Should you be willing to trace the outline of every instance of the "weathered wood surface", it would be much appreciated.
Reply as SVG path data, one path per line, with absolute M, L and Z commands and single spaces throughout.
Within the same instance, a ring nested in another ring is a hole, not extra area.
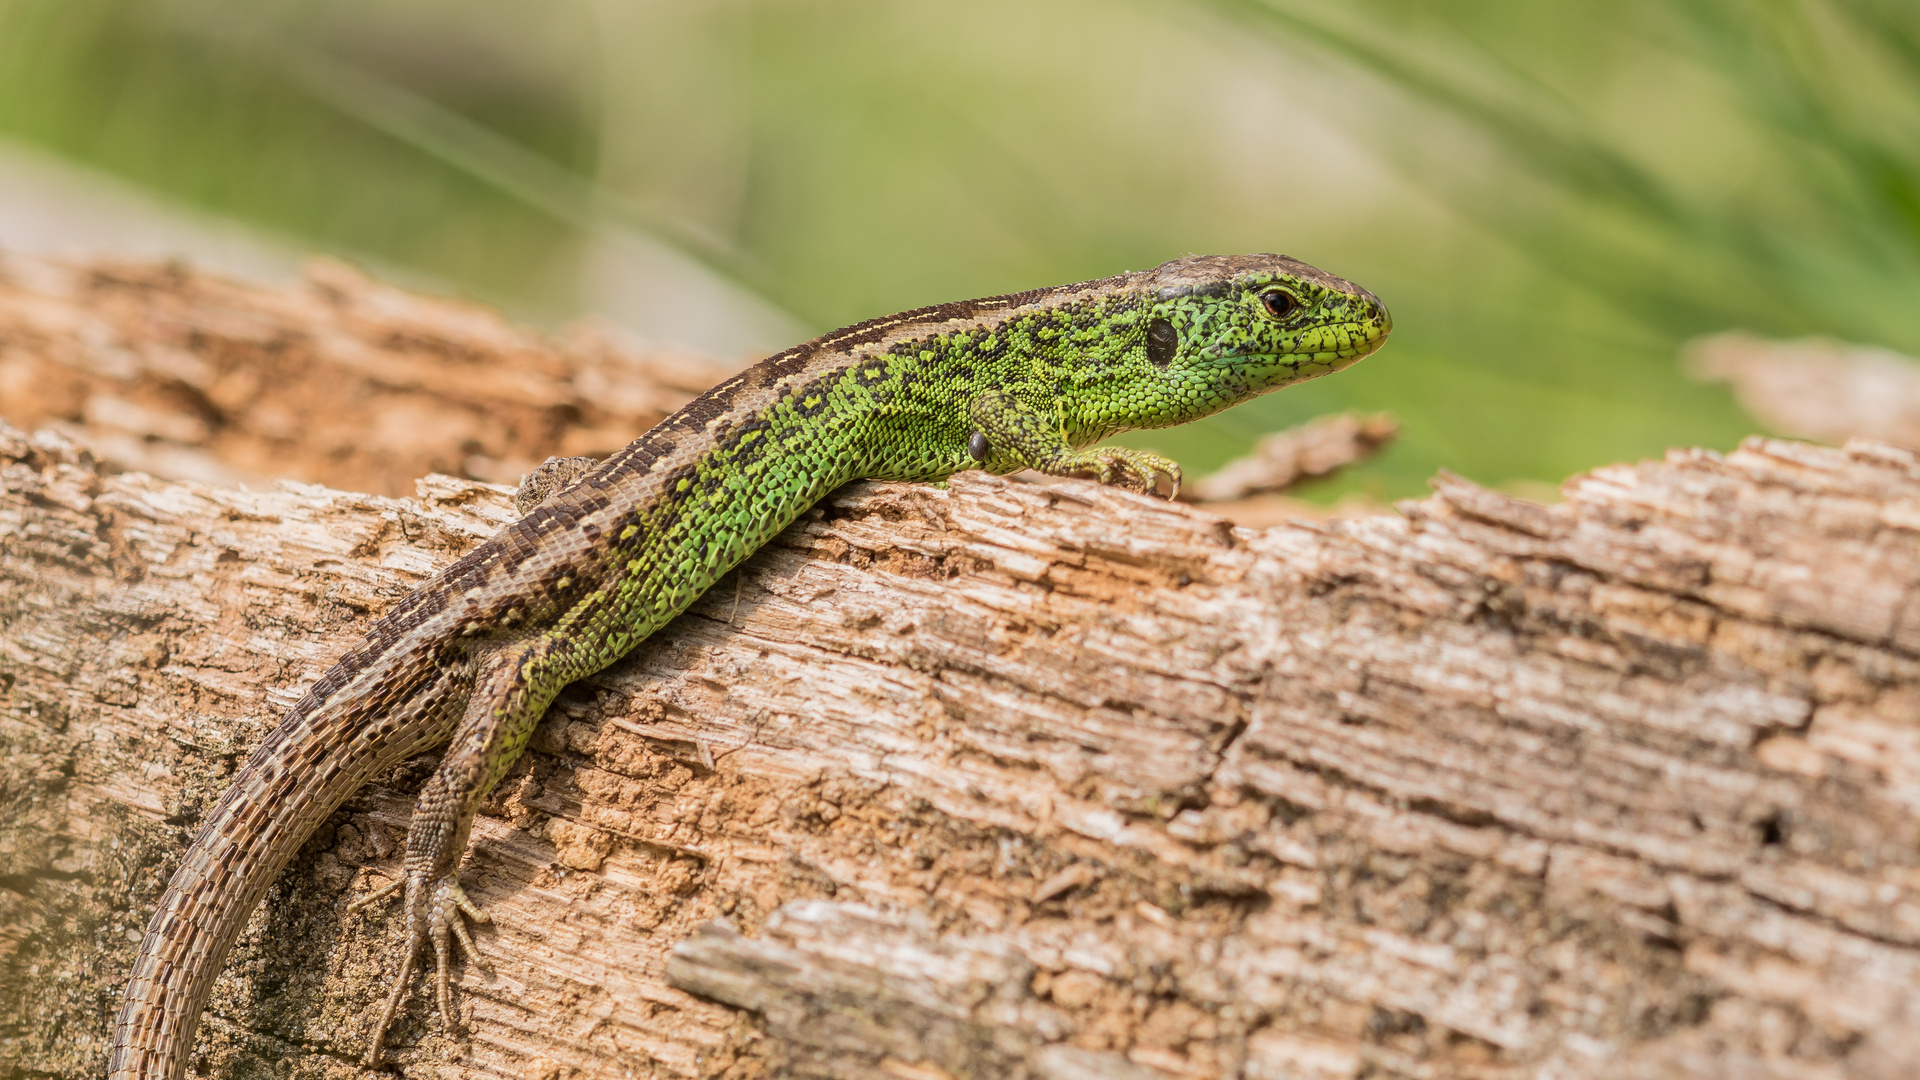
M 1854 345 L 1829 339 L 1774 340 L 1735 330 L 1699 338 L 1686 347 L 1685 364 L 1697 379 L 1728 382 L 1744 409 L 1777 433 L 1838 444 L 1855 436 L 1920 449 L 1920 362 L 1886 348 Z
M 655 348 L 641 351 L 607 326 L 583 325 L 554 340 L 531 332 L 478 305 L 411 293 L 376 282 L 344 264 L 316 259 L 298 284 L 282 287 L 237 281 L 175 265 L 103 261 L 73 263 L 0 251 L 0 417 L 29 432 L 49 425 L 77 437 L 113 468 L 220 484 L 295 479 L 384 494 L 410 494 L 415 478 L 437 471 L 512 483 L 548 455 L 606 455 L 735 369 L 707 358 Z
M 1901 1077 L 1920 1052 L 1920 460 L 1904 450 L 1755 441 L 1725 457 L 1694 451 L 1576 478 L 1549 509 L 1442 476 L 1435 496 L 1393 515 L 1246 531 L 1204 511 L 1077 483 L 1044 488 L 969 473 L 946 488 L 856 484 L 801 522 L 628 660 L 563 695 L 478 826 L 465 879 L 496 920 L 476 935 L 495 973 L 459 969 L 463 1033 L 442 1036 L 418 993 L 396 1035 L 407 1076 L 1248 1077 Z M 248 749 L 309 680 L 405 591 L 508 519 L 507 489 L 437 476 L 403 499 L 289 484 L 249 492 L 110 473 L 61 438 L 4 431 L 0 457 L 0 1072 L 94 1077 L 133 942 L 194 824 Z M 348 917 L 345 903 L 396 869 L 418 762 L 357 797 L 311 841 L 241 942 L 204 1026 L 198 1069 L 211 1076 L 349 1076 L 388 971 L 391 916 Z

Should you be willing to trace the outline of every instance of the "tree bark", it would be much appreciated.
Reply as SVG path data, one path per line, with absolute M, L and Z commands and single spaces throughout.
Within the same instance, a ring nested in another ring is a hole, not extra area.
M 1541 507 L 1447 476 L 1399 514 L 1248 530 L 1203 510 L 1076 482 L 1045 487 L 968 473 L 944 487 L 861 483 L 834 495 L 626 660 L 564 693 L 476 826 L 467 889 L 494 917 L 476 936 L 493 973 L 457 967 L 461 1031 L 444 1033 L 416 991 L 393 1038 L 407 1076 L 1037 1077 L 1897 1077 L 1920 1052 L 1920 459 L 1907 450 L 1753 440 L 1729 455 L 1691 450 L 1570 480 L 1564 504 Z M 2 429 L 0 452 L 0 1067 L 17 1076 L 96 1076 L 134 943 L 198 819 L 278 714 L 384 609 L 512 517 L 507 488 L 435 475 L 404 499 L 291 483 L 249 491 L 114 472 L 64 436 Z M 203 1025 L 194 1069 L 207 1076 L 350 1076 L 392 969 L 392 912 L 348 916 L 346 902 L 393 875 L 421 760 L 382 778 L 324 825 L 278 884 L 231 958 Z

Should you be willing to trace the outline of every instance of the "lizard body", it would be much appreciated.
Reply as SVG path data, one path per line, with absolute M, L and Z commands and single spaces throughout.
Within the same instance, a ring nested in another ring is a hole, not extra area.
M 184 1075 L 198 1021 L 228 951 L 277 874 L 315 828 L 373 776 L 415 754 L 449 744 L 411 819 L 404 875 L 380 894 L 404 888 L 402 969 L 372 1034 L 371 1064 L 425 942 L 434 944 L 439 1012 L 447 1019 L 450 934 L 478 961 L 461 916 L 484 918 L 461 893 L 456 875 L 478 804 L 517 758 L 552 698 L 566 685 L 613 663 L 687 607 L 721 576 L 837 487 L 856 479 L 934 480 L 967 468 L 1085 475 L 1151 492 L 1162 473 L 1178 488 L 1178 466 L 1140 450 L 1085 448 L 1116 431 L 1184 423 L 1281 386 L 1344 368 L 1378 348 L 1392 325 L 1384 307 L 1366 291 L 1284 256 L 1194 257 L 1103 280 L 910 311 L 837 331 L 769 358 L 716 386 L 596 467 L 564 461 L 522 490 L 523 517 L 409 594 L 309 689 L 251 756 L 203 823 L 147 928 L 111 1039 L 108 1070 L 113 1080 L 175 1080 Z

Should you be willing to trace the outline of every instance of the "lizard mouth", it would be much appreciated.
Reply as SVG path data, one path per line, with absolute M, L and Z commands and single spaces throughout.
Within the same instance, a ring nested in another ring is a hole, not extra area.
M 1227 378 L 1236 388 L 1233 392 L 1240 396 L 1259 395 L 1287 386 L 1344 370 L 1378 350 L 1384 343 L 1391 329 L 1391 322 L 1383 307 L 1376 306 L 1369 314 L 1375 317 L 1350 320 L 1315 328 L 1295 350 L 1239 353 L 1219 356 L 1214 363 L 1238 369 Z
M 1311 344 L 1297 349 L 1232 353 L 1219 356 L 1220 361 L 1239 363 L 1264 360 L 1279 364 L 1339 364 L 1342 368 L 1373 353 L 1383 345 L 1391 330 L 1391 320 L 1384 318 L 1379 322 L 1357 321 L 1322 327 Z
M 1392 329 L 1392 318 L 1388 309 L 1370 294 L 1365 294 L 1362 316 L 1321 327 L 1305 336 L 1302 348 L 1283 354 L 1302 361 L 1336 365 L 1330 370 L 1340 370 L 1376 351 L 1384 344 Z

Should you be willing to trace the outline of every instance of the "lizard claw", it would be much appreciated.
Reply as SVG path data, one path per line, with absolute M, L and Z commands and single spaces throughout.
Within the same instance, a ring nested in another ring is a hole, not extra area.
M 471 902 L 454 880 L 448 879 L 435 886 L 434 916 L 430 917 L 430 933 L 436 957 L 436 996 L 443 1026 L 450 1032 L 455 1027 L 451 1005 L 449 966 L 449 932 L 458 941 L 463 955 L 472 966 L 491 977 L 492 970 L 481 957 L 471 937 L 462 914 L 478 923 L 490 922 L 487 915 Z
M 1168 459 L 1143 454 L 1140 458 L 1129 463 L 1137 472 L 1141 485 L 1141 494 L 1159 495 L 1159 478 L 1165 475 L 1169 484 L 1169 490 L 1165 496 L 1170 502 L 1177 499 L 1182 480 L 1182 470 L 1178 464 Z
M 1151 453 L 1123 448 L 1099 451 L 1100 457 L 1099 480 L 1103 483 L 1121 487 L 1143 494 L 1159 495 L 1159 478 L 1166 476 L 1172 490 L 1165 496 L 1170 500 L 1177 497 L 1183 473 L 1178 463 Z
M 349 903 L 346 909 L 349 913 L 357 912 L 386 900 L 405 886 L 405 878 L 398 878 Z

